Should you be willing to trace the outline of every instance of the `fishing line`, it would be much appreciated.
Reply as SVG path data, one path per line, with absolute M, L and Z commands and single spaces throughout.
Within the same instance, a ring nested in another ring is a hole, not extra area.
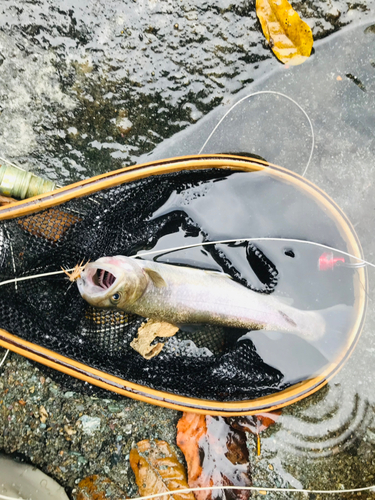
M 7 349 L 0 363 L 0 368 L 1 368 L 5 361 L 10 351 L 8 350 L 10 349 Z
M 0 281 L 0 286 L 1 286 L 12 283 L 38 278 L 50 276 L 59 274 L 63 274 L 66 273 L 62 270 L 58 271 L 57 271 L 39 274 L 17 278 L 11 279 L 1 282 Z M 68 272 L 72 272 L 75 268 L 65 270 Z
M 209 490 L 211 491 L 219 489 L 224 490 L 245 490 L 263 492 L 287 492 L 298 493 L 327 494 L 352 493 L 367 491 L 375 491 L 375 485 L 367 487 L 341 490 L 311 490 L 292 488 L 277 488 L 267 487 L 245 486 L 221 486 L 201 487 L 180 489 L 172 490 L 168 492 L 158 493 L 140 497 L 131 498 L 128 500 L 146 500 L 171 495 L 171 498 L 174 493 L 182 494 L 197 491 L 205 491 Z M 0 494 L 0 500 L 26 500 L 22 497 L 11 497 Z
M 0 156 L 0 160 L 5 162 L 14 167 L 22 171 L 25 171 L 25 169 L 19 166 Z
M 349 253 L 331 246 L 311 241 L 298 239 L 286 238 L 260 237 L 256 237 L 254 238 L 242 238 L 223 240 L 219 240 L 211 242 L 204 242 L 165 249 L 144 252 L 130 256 L 133 258 L 164 253 L 162 254 L 186 249 L 203 246 L 221 244 L 226 244 L 249 241 L 247 242 L 277 241 L 281 241 L 289 243 L 299 243 L 312 245 L 328 250 L 337 252 L 341 254 L 359 261 L 355 266 L 360 267 L 367 265 L 375 268 L 375 264 L 372 263 Z
M 336 490 L 313 490 L 293 488 L 262 487 L 250 486 L 221 486 L 201 487 L 181 489 L 173 490 L 168 493 L 160 493 L 139 497 L 129 499 L 131 500 L 145 500 L 164 496 L 164 495 L 168 494 L 172 495 L 174 493 L 182 494 L 197 491 L 218 490 L 216 489 L 229 490 L 243 490 L 271 492 L 284 492 L 301 493 L 324 494 L 353 493 L 364 491 L 375 491 L 375 485 L 367 487 L 350 489 Z
M 222 486 L 200 487 L 171 490 L 168 492 L 158 493 L 140 497 L 131 498 L 128 500 L 146 500 L 161 497 L 168 495 L 172 495 L 176 493 L 181 494 L 197 491 L 205 491 L 209 490 L 211 491 L 220 489 L 223 490 L 245 490 L 263 492 L 290 492 L 295 493 L 330 494 L 351 493 L 355 493 L 365 491 L 375 491 L 375 485 L 372 486 L 352 489 L 332 490 L 312 490 L 292 488 L 261 487 L 251 486 Z M 21 497 L 11 497 L 0 494 L 0 500 L 26 500 Z
M 312 143 L 309 157 L 303 173 L 301 174 L 303 178 L 306 174 L 311 161 L 315 145 L 315 136 L 311 120 L 305 110 L 294 100 L 290 97 L 277 91 L 266 90 L 264 91 L 258 91 L 247 95 L 241 99 L 230 108 L 224 115 L 216 125 L 197 154 L 202 154 L 202 152 L 209 141 L 212 137 L 215 132 L 223 121 L 234 108 L 242 102 L 254 96 L 262 94 L 271 94 L 283 97 L 287 99 L 297 106 L 302 112 L 306 118 L 309 124 L 311 131 Z
M 164 254 L 186 249 L 204 246 L 220 244 L 225 244 L 243 242 L 247 241 L 251 242 L 268 241 L 275 241 L 273 242 L 281 241 L 289 243 L 299 243 L 313 245 L 328 250 L 336 252 L 359 261 L 358 264 L 353 266 L 358 267 L 363 267 L 367 265 L 375 268 L 375 264 L 372 263 L 342 250 L 323 244 L 311 241 L 287 238 L 258 237 L 254 238 L 241 238 L 224 240 L 220 240 L 209 242 L 204 242 L 182 246 L 145 252 L 132 255 L 128 258 L 137 258 L 151 255 Z M 2 282 L 0 282 L 0 286 L 17 282 L 61 274 L 64 274 L 63 270 L 57 271 L 10 279 Z M 67 272 L 72 272 L 76 268 L 66 269 Z

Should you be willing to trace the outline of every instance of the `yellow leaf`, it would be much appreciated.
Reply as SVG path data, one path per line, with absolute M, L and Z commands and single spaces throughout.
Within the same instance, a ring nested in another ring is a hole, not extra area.
M 269 44 L 277 58 L 283 63 L 293 65 L 297 65 L 302 63 L 310 56 L 313 44 L 313 38 L 311 29 L 299 16 L 287 0 L 256 0 L 256 9 L 257 15 L 261 23 L 263 32 Z
M 166 322 L 149 319 L 146 323 L 142 323 L 141 327 L 138 330 L 138 337 L 132 340 L 130 344 L 132 348 L 142 355 L 146 359 L 150 359 L 159 354 L 165 344 L 159 342 L 155 345 L 150 345 L 156 337 L 170 337 L 176 334 L 179 328 Z
M 175 454 L 167 442 L 159 440 L 149 441 L 147 439 L 137 443 L 136 448 L 133 448 L 130 453 L 130 464 L 135 475 L 140 494 L 142 496 L 158 493 L 169 493 L 174 490 L 188 488 L 185 468 L 180 464 Z M 188 493 L 180 494 L 176 493 L 172 496 L 174 500 L 195 500 L 193 493 Z M 159 498 L 161 500 L 170 500 L 171 496 L 168 494 Z

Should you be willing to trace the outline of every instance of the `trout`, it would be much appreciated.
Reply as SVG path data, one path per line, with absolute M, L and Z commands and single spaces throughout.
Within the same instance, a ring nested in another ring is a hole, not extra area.
M 326 332 L 326 322 L 321 311 L 300 310 L 284 303 L 276 297 L 259 293 L 245 287 L 223 273 L 135 259 L 123 256 L 102 257 L 86 265 L 77 283 L 80 294 L 91 305 L 100 308 L 111 308 L 170 323 L 177 326 L 209 324 L 253 330 L 262 330 L 289 332 L 295 334 L 312 343 L 323 337 Z

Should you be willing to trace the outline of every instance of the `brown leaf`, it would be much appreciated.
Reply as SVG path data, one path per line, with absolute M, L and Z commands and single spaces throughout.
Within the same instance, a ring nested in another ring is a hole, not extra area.
M 136 477 L 136 481 L 141 496 L 145 496 L 151 494 L 168 492 L 179 489 L 188 488 L 187 483 L 186 474 L 184 468 L 179 462 L 175 454 L 167 442 L 159 440 L 152 441 L 144 440 L 136 444 L 136 447 L 130 451 L 130 464 Z M 172 497 L 176 500 L 194 500 L 194 495 L 190 493 L 179 494 L 175 493 Z M 158 498 L 162 500 L 170 500 L 170 495 L 166 495 Z
M 230 425 L 234 428 L 238 430 L 252 433 L 256 435 L 266 429 L 271 425 L 275 423 L 281 414 L 281 410 L 277 410 L 272 412 L 263 412 L 255 415 L 251 415 L 240 417 L 227 417 L 226 419 Z
M 132 340 L 130 344 L 132 348 L 142 355 L 146 359 L 150 359 L 159 354 L 165 343 L 159 343 L 155 345 L 150 345 L 156 337 L 170 337 L 176 334 L 179 328 L 166 322 L 149 319 L 146 323 L 142 323 L 141 327 L 138 330 L 138 337 Z
M 188 482 L 190 487 L 225 486 L 251 486 L 248 450 L 246 446 L 246 437 L 245 432 L 235 430 L 221 417 L 206 416 L 189 413 L 185 413 L 177 425 L 178 432 L 177 437 L 177 444 L 183 452 L 188 466 Z M 196 500 L 203 500 L 215 498 L 247 500 L 250 495 L 250 490 L 207 490 L 195 492 Z
M 281 413 L 281 410 L 276 410 L 272 412 L 266 412 L 260 413 L 256 415 L 251 416 L 235 417 L 227 417 L 227 422 L 234 428 L 240 431 L 250 432 L 256 435 L 257 439 L 257 443 L 256 447 L 257 451 L 257 455 L 261 455 L 261 450 L 260 433 L 271 425 L 275 423 Z
M 75 500 L 106 500 L 110 498 L 113 500 L 123 500 L 127 498 L 125 494 L 116 483 L 105 477 L 97 475 L 92 475 L 81 480 L 78 485 L 74 496 Z
M 293 65 L 297 65 L 302 63 L 310 56 L 313 44 L 313 38 L 311 29 L 299 16 L 287 0 L 256 0 L 256 12 L 262 26 L 263 32 L 271 48 L 276 56 L 281 62 Z

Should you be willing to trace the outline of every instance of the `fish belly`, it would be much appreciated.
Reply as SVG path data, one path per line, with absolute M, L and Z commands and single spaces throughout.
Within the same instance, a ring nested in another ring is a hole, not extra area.
M 320 337 L 324 332 L 324 322 L 318 313 L 313 311 L 302 311 L 284 304 L 272 296 L 258 293 L 247 288 L 223 274 L 185 268 L 175 268 L 165 265 L 166 268 L 156 268 L 167 284 L 165 288 L 158 289 L 152 288 L 145 293 L 138 305 L 139 309 L 135 312 L 143 316 L 157 318 L 175 324 L 210 324 L 254 330 L 261 329 L 292 332 L 309 340 Z

